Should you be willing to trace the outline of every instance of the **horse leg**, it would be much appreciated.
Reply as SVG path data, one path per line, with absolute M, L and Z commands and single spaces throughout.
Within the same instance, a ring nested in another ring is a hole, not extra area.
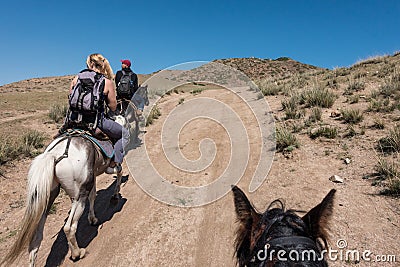
M 60 190 L 60 187 L 58 183 L 55 188 L 53 184 L 53 188 L 50 193 L 50 198 L 47 207 L 46 211 L 43 214 L 39 222 L 38 226 L 32 239 L 29 245 L 29 265 L 30 267 L 34 267 L 35 265 L 38 250 L 43 239 L 43 231 L 45 223 L 48 213 L 49 212 L 54 201 L 58 195 Z
M 137 118 L 135 121 L 135 128 L 134 137 L 135 143 L 139 143 L 140 142 L 139 135 L 140 130 L 139 126 L 139 122 Z
M 119 195 L 120 188 L 122 179 L 122 171 L 118 172 L 120 173 L 117 173 L 116 185 L 114 191 L 114 193 L 112 197 L 112 200 L 118 200 L 120 196 Z
M 98 220 L 95 215 L 94 210 L 94 204 L 96 196 L 96 185 L 94 182 L 94 187 L 93 185 L 92 189 L 89 194 L 89 204 L 90 208 L 89 209 L 88 220 L 91 225 L 97 225 L 98 221 Z
M 79 219 L 83 213 L 84 212 L 85 204 L 87 197 L 85 196 L 81 196 L 78 200 L 74 200 L 72 204 L 71 212 L 70 213 L 67 222 L 64 226 L 64 231 L 66 235 L 70 249 L 71 249 L 71 258 L 75 261 L 80 259 L 83 258 L 86 252 L 84 248 L 79 248 L 76 238 L 75 233 L 76 235 L 77 226 Z

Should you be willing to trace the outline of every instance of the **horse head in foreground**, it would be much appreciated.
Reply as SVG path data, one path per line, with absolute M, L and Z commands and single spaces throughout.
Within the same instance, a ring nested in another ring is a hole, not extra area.
M 28 247 L 29 255 L 29 266 L 35 266 L 36 257 L 43 237 L 43 231 L 47 215 L 55 199 L 60 191 L 61 186 L 72 200 L 72 206 L 67 220 L 63 228 L 71 251 L 71 256 L 72 260 L 77 260 L 84 257 L 85 253 L 85 249 L 78 246 L 75 234 L 77 230 L 78 222 L 85 209 L 86 200 L 89 199 L 89 210 L 88 219 L 90 224 L 95 225 L 99 222 L 94 213 L 94 203 L 96 196 L 96 177 L 104 172 L 110 163 L 110 158 L 105 155 L 88 136 L 80 134 L 71 134 L 58 137 L 46 148 L 45 152 L 35 158 L 31 164 L 28 175 L 26 210 L 21 223 L 21 227 L 16 241 L 7 255 L 0 261 L 0 266 L 8 266 L 17 259 L 25 247 Z M 117 182 L 113 196 L 113 199 L 118 200 L 122 174 L 120 171 L 117 175 Z
M 232 190 L 234 194 L 234 200 L 237 218 L 239 223 L 236 239 L 236 259 L 240 267 L 249 266 L 265 267 L 280 266 L 284 267 L 295 266 L 328 266 L 323 257 L 323 250 L 327 248 L 327 224 L 332 214 L 334 197 L 336 190 L 332 189 L 325 197 L 320 204 L 313 208 L 302 218 L 295 214 L 293 210 L 285 210 L 282 202 L 278 200 L 273 201 L 264 213 L 257 212 L 244 193 L 238 187 L 234 186 Z

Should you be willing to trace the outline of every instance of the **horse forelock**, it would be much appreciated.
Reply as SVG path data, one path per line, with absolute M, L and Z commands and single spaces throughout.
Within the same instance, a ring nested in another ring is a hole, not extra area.
M 316 248 L 316 252 L 320 253 L 322 245 L 317 240 L 313 240 L 304 221 L 292 210 L 285 210 L 284 204 L 279 200 L 275 200 L 269 205 L 267 209 L 262 215 L 262 218 L 254 230 L 251 225 L 239 227 L 237 231 L 236 250 L 237 259 L 240 266 L 264 266 L 262 265 L 251 265 L 250 261 L 254 258 L 258 251 L 264 249 L 267 243 L 274 239 L 296 237 L 304 237 L 309 239 L 308 244 L 297 244 L 296 249 L 300 251 L 310 248 L 310 243 L 316 245 L 311 247 Z M 252 242 L 251 238 L 252 235 L 258 238 Z M 265 266 L 270 266 L 271 262 L 264 262 Z M 314 266 L 320 266 L 319 264 Z

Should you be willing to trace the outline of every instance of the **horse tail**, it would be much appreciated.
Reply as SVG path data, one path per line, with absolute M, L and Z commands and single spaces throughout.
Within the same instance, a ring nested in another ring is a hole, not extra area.
M 55 160 L 55 156 L 51 153 L 47 153 L 45 152 L 35 158 L 31 164 L 28 175 L 27 195 L 26 202 L 26 208 L 17 239 L 4 259 L 0 262 L 0 266 L 6 263 L 10 264 L 16 260 L 26 246 L 28 246 L 34 237 L 37 228 L 43 214 L 47 211 L 47 207 L 49 200 L 52 181 L 54 176 Z

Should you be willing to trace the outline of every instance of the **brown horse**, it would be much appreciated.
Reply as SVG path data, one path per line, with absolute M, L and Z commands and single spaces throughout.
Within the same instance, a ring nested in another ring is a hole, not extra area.
M 235 245 L 236 249 L 235 253 L 238 265 L 241 267 L 248 266 L 266 267 L 279 266 L 283 267 L 296 266 L 328 266 L 324 258 L 324 253 L 327 248 L 327 224 L 332 214 L 334 197 L 336 190 L 332 189 L 325 197 L 320 204 L 313 208 L 302 218 L 295 214 L 293 210 L 285 210 L 283 203 L 279 200 L 273 201 L 264 213 L 257 212 L 244 193 L 237 187 L 233 185 L 234 200 L 239 227 L 238 226 Z

